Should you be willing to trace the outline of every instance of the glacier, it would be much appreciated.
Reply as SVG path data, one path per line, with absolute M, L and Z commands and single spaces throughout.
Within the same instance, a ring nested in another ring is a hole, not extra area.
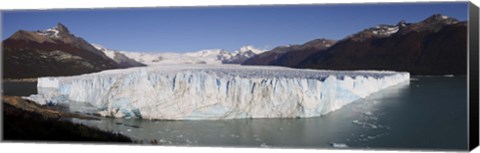
M 145 53 L 147 52 L 121 51 L 119 51 L 107 48 L 101 45 L 97 44 L 93 44 L 94 47 L 99 50 L 104 52 L 107 56 L 113 59 L 115 54 L 121 54 L 131 59 L 142 63 L 146 65 L 165 65 L 180 64 L 184 65 L 189 64 L 239 64 L 243 62 L 247 59 L 262 53 L 266 51 L 265 49 L 261 49 L 248 45 L 243 46 L 239 49 L 234 51 L 230 51 L 223 49 L 207 49 L 196 51 L 183 53 L 171 52 Z
M 207 120 L 245 118 L 295 118 L 320 116 L 336 110 L 347 104 L 394 85 L 409 81 L 410 76 L 408 72 L 380 71 L 339 71 L 298 69 L 269 66 L 212 65 L 211 65 L 160 65 L 155 66 L 103 71 L 96 73 L 65 77 L 46 77 L 38 78 L 37 88 L 39 93 L 25 98 L 43 105 L 65 105 L 74 110 L 78 103 L 86 104 L 94 109 L 100 115 L 113 117 L 174 120 Z

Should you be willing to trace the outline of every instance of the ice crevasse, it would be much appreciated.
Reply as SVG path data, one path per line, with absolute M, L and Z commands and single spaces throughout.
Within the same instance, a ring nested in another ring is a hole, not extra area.
M 406 72 L 380 71 L 334 71 L 295 69 L 280 67 L 247 66 L 227 65 L 188 65 L 166 66 L 161 66 L 134 68 L 119 70 L 110 70 L 96 73 L 66 77 L 43 77 L 38 79 L 38 94 L 25 97 L 40 104 L 60 104 L 68 106 L 72 103 L 82 103 L 92 107 L 102 116 L 125 117 L 134 117 L 146 119 L 188 120 L 215 119 L 254 118 L 288 118 L 321 116 L 338 109 L 347 104 L 394 85 L 409 81 L 410 74 Z

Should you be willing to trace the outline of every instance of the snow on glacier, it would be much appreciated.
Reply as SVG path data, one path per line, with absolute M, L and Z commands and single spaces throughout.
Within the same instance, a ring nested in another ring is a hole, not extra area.
M 149 53 L 141 52 L 120 51 L 116 51 L 103 47 L 102 45 L 94 44 L 97 49 L 103 51 L 108 57 L 113 56 L 115 52 L 123 54 L 129 58 L 147 65 L 155 65 L 188 64 L 240 64 L 245 60 L 255 55 L 260 54 L 266 51 L 265 49 L 259 49 L 249 45 L 242 46 L 240 49 L 234 51 L 230 51 L 223 49 L 207 49 L 191 52 L 182 53 L 170 52 Z
M 94 107 L 100 115 L 118 117 L 135 117 L 147 119 L 187 120 L 206 119 L 261 118 L 278 118 L 311 117 L 324 115 L 354 101 L 386 88 L 409 80 L 409 73 L 388 71 L 335 71 L 296 69 L 280 67 L 247 66 L 231 65 L 180 65 L 174 66 L 161 65 L 149 67 L 134 68 L 119 70 L 110 70 L 96 73 L 65 77 L 43 77 L 38 79 L 38 94 L 26 98 L 41 104 L 61 104 L 74 107 L 73 103 L 83 103 Z

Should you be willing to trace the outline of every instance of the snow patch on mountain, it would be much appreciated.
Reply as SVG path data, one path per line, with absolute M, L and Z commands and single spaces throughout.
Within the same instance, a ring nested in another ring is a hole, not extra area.
M 399 27 L 398 26 L 388 25 L 381 25 L 376 27 L 372 29 L 371 28 L 371 32 L 376 35 L 387 36 L 389 36 L 399 31 Z
M 111 58 L 112 59 L 116 58 L 115 57 L 115 54 L 117 51 L 103 47 L 102 45 L 96 44 L 92 44 L 92 46 L 93 46 L 97 49 L 101 51 L 107 55 L 107 57 Z
M 109 49 L 97 44 L 92 44 L 96 49 L 104 53 L 106 56 L 114 61 L 122 67 L 131 67 L 140 66 L 144 66 L 146 65 L 142 63 L 128 57 L 124 54 L 118 51 L 111 49 Z
M 54 28 L 49 28 L 45 30 L 41 31 L 36 31 L 37 34 L 44 36 L 56 38 L 59 38 L 59 33 L 60 33 L 58 29 L 56 28 L 58 27 L 52 27 Z
M 62 34 L 63 36 L 67 35 L 71 35 L 67 28 L 62 24 L 60 23 L 56 23 L 58 24 L 54 27 L 49 28 L 45 30 L 38 30 L 34 32 L 39 35 L 44 36 L 55 39 L 59 39 L 62 38 Z

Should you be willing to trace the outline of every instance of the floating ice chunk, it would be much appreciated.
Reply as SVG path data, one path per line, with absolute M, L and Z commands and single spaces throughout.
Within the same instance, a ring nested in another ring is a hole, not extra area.
M 368 111 L 364 113 L 364 114 L 369 116 L 373 114 L 372 112 Z
M 358 120 L 351 121 L 353 122 L 351 123 L 356 124 L 365 128 L 371 128 L 375 129 L 379 128 L 380 125 L 376 125 L 372 123 L 363 122 Z
M 356 124 L 360 124 L 361 122 L 357 120 L 353 120 L 355 121 L 352 121 L 352 123 Z
M 330 143 L 331 146 L 335 148 L 348 148 L 348 145 L 347 145 L 343 143 Z
M 263 143 L 259 146 L 263 148 L 268 148 L 269 146 L 265 143 Z
M 159 139 L 159 142 L 162 143 L 162 144 L 167 142 L 167 140 L 163 139 Z

